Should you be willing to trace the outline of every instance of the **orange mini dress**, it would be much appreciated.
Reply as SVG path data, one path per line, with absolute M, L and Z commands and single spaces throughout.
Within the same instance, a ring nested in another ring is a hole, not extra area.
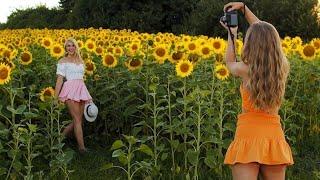
M 249 98 L 249 92 L 240 85 L 240 91 L 242 99 L 242 108 L 246 111 L 238 115 L 237 128 L 236 127 L 235 137 L 233 141 L 230 145 L 226 153 L 224 163 L 225 164 L 233 165 L 237 163 L 245 163 L 256 162 L 260 164 L 273 165 L 278 165 L 282 164 L 291 165 L 294 163 L 290 147 L 286 141 L 284 135 L 280 122 L 280 115 L 272 115 L 267 113 L 262 110 L 255 109 L 252 103 Z

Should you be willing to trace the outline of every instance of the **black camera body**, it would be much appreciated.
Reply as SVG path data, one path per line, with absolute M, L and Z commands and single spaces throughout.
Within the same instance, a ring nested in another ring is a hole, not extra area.
M 228 26 L 229 27 L 234 27 L 238 26 L 238 14 L 236 10 L 233 10 L 228 12 L 228 7 L 224 13 L 224 17 L 223 15 L 220 19 L 221 23 L 222 22 Z

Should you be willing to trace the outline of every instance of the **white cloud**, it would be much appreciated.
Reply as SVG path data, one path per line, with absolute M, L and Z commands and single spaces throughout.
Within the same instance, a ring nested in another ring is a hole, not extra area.
M 16 9 L 25 9 L 30 7 L 36 7 L 39 5 L 44 5 L 49 8 L 55 7 L 59 6 L 59 0 L 1 0 L 0 3 L 0 22 L 3 23 L 7 21 L 7 17 Z

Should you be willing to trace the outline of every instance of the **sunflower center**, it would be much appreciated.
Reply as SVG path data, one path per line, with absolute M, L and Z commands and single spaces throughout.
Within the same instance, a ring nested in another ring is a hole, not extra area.
M 312 57 L 315 53 L 315 50 L 313 46 L 309 45 L 307 45 L 303 50 L 304 55 L 308 57 Z
M 96 52 L 99 54 L 103 53 L 102 52 L 102 48 L 98 47 L 97 49 L 96 47 Z
M 9 72 L 7 68 L 3 68 L 1 69 L 0 70 L 0 79 L 2 79 L 2 80 L 7 78 L 9 73 Z
M 120 52 L 122 51 L 118 48 L 114 51 L 118 54 L 122 53 Z
M 107 52 L 108 52 L 112 53 L 113 49 L 113 47 L 109 47 L 108 49 L 107 47 Z
M 49 47 L 51 43 L 49 42 L 51 41 L 46 40 L 44 41 L 44 45 L 48 47 L 48 45 Z
M 132 50 L 136 51 L 138 48 L 139 47 L 135 44 L 132 45 Z
M 204 47 L 203 49 L 202 47 L 202 52 L 204 55 L 208 55 L 210 52 L 209 48 L 208 47 Z
M 181 72 L 186 73 L 187 73 L 189 69 L 189 65 L 186 63 L 182 63 L 184 64 L 181 64 L 180 68 Z
M 107 55 L 104 60 L 106 64 L 111 65 L 113 64 L 114 60 L 114 58 L 112 56 L 108 55 Z
M 221 69 L 216 72 L 218 73 L 222 76 L 226 76 L 227 75 L 227 71 L 225 69 Z
M 11 51 L 7 50 L 6 49 L 3 53 L 3 56 L 9 58 L 10 57 Z
M 140 60 L 136 59 L 132 59 L 130 62 L 130 66 L 132 67 L 136 67 L 140 66 L 141 63 Z
M 93 69 L 93 64 L 89 62 L 90 63 L 86 63 L 86 70 L 89 71 L 93 71 L 94 67 Z
M 29 62 L 31 60 L 31 56 L 27 53 L 22 53 L 21 58 L 22 61 L 25 62 Z
M 46 90 L 44 93 L 44 96 L 51 96 L 52 95 L 50 90 Z
M 220 49 L 221 45 L 220 42 L 215 42 L 214 41 L 213 46 L 215 49 Z
M 196 49 L 196 45 L 193 43 L 192 43 L 188 45 L 188 49 L 191 50 L 195 50 Z
M 173 60 L 177 61 L 181 59 L 183 57 L 183 53 L 179 52 L 174 52 L 172 55 Z
M 94 47 L 95 46 L 91 43 L 89 43 L 88 46 L 89 49 L 93 49 Z
M 156 53 L 158 56 L 163 57 L 164 56 L 166 51 L 162 48 L 158 48 L 157 50 L 156 48 Z
M 191 54 L 188 56 L 188 60 L 195 63 L 196 62 L 198 61 L 199 57 L 197 54 Z
M 58 54 L 62 52 L 60 51 L 62 51 L 60 47 L 54 47 L 54 50 L 53 48 L 54 53 Z
M 319 41 L 315 41 L 313 44 L 316 49 L 319 49 L 320 47 L 320 42 Z

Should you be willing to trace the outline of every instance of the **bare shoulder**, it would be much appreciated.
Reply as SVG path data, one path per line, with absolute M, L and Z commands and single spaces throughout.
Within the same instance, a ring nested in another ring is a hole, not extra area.
M 248 76 L 248 73 L 249 69 L 248 65 L 241 61 L 242 62 L 227 62 L 227 64 L 226 64 L 231 74 L 235 75 L 233 76 L 239 76 L 237 77 L 245 78 L 245 80 Z
M 58 62 L 58 64 L 60 64 L 68 62 L 66 58 L 65 57 L 61 58 Z
M 79 60 L 83 65 L 84 63 L 84 59 L 83 61 L 82 57 L 80 57 Z

